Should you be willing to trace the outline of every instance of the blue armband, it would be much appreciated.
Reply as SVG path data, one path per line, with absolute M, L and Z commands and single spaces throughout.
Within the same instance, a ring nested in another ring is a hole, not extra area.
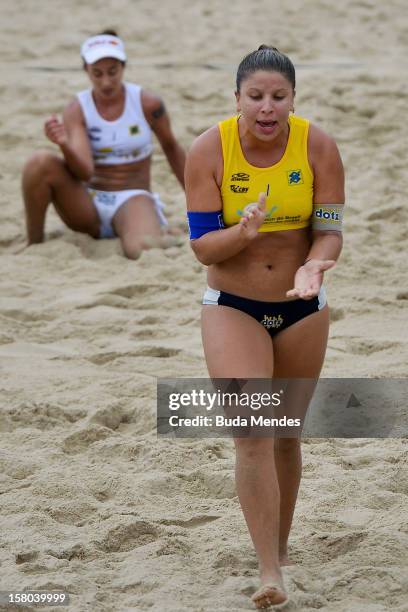
M 217 211 L 207 212 L 197 212 L 189 211 L 187 215 L 190 237 L 190 241 L 199 238 L 205 234 L 212 231 L 223 229 L 226 226 L 224 226 L 222 210 Z

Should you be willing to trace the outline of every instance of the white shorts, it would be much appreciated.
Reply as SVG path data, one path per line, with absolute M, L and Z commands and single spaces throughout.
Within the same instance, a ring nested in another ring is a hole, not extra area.
M 146 190 L 138 189 L 115 191 L 102 191 L 88 188 L 88 192 L 97 211 L 100 221 L 100 238 L 112 238 L 116 236 L 112 226 L 112 218 L 123 204 L 131 198 L 135 196 L 144 195 L 150 196 L 159 219 L 160 224 L 164 226 L 168 224 L 163 212 L 165 207 L 157 193 L 152 193 Z

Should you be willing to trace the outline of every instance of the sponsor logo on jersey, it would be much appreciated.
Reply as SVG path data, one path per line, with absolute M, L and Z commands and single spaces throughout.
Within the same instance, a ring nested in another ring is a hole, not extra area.
M 249 181 L 250 175 L 246 173 L 234 173 L 231 177 L 230 181 Z
M 300 169 L 295 169 L 297 170 L 291 170 L 287 172 L 288 182 L 289 185 L 296 185 L 303 184 L 303 180 L 302 173 Z
M 243 187 L 239 185 L 230 185 L 230 188 L 232 192 L 237 193 L 244 193 L 248 192 L 249 188 L 247 187 Z
M 250 213 L 253 209 L 257 207 L 259 205 L 256 203 L 249 203 L 243 210 L 239 209 L 236 210 L 237 215 L 240 216 L 246 215 Z M 271 222 L 270 219 L 275 211 L 278 210 L 278 206 L 274 205 L 273 205 L 269 211 L 267 213 L 265 218 L 264 223 L 268 223 Z M 272 221 L 274 222 L 277 220 L 273 219 Z
M 258 204 L 256 203 L 251 203 L 246 206 L 245 207 L 242 214 L 247 215 L 251 212 L 257 208 L 258 208 Z
M 95 127 L 90 127 L 88 130 L 88 136 L 90 140 L 96 142 L 101 140 L 101 137 L 97 135 L 100 134 L 102 130 L 101 129 L 101 128 L 94 126 Z
M 265 315 L 261 322 L 267 329 L 275 328 L 279 328 L 283 323 L 283 318 L 280 314 L 276 316 L 271 316 Z
M 129 132 L 131 135 L 135 135 L 135 134 L 139 133 L 139 126 L 137 125 L 132 125 L 130 126 L 129 127 Z
M 277 211 L 279 207 L 275 205 L 273 205 L 267 213 L 265 218 L 264 223 L 275 223 L 277 219 L 278 218 L 273 217 L 273 214 Z

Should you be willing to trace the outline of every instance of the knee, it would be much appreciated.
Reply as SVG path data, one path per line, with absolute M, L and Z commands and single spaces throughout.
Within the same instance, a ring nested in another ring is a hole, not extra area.
M 142 249 L 132 248 L 125 248 L 127 249 L 122 249 L 124 250 L 124 254 L 126 258 L 131 260 L 135 260 L 139 259 L 141 255 Z
M 289 455 L 298 453 L 300 451 L 301 443 L 300 438 L 280 438 L 275 440 L 275 447 L 276 451 L 280 453 L 280 454 Z
M 122 246 L 123 252 L 126 258 L 133 260 L 137 260 L 140 256 L 143 249 L 141 241 L 122 240 Z
M 234 438 L 237 457 L 238 458 L 247 462 L 258 462 L 273 452 L 275 439 L 271 437 L 267 438 L 266 437 L 260 438 L 253 437 L 253 438 Z
M 132 234 L 128 234 L 122 237 L 122 246 L 125 256 L 130 259 L 135 260 L 139 258 L 143 250 L 147 250 L 157 245 L 151 240 L 149 236 L 144 236 Z
M 51 177 L 61 170 L 64 166 L 63 160 L 51 152 L 46 150 L 41 150 L 33 153 L 26 162 L 23 169 L 23 180 L 28 178 L 39 177 L 47 178 Z

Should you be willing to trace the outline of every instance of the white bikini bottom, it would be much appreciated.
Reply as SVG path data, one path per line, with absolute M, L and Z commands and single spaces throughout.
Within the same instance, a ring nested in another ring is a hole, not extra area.
M 157 193 L 152 193 L 146 190 L 138 189 L 115 191 L 102 191 L 93 189 L 88 187 L 88 191 L 97 210 L 100 221 L 100 238 L 112 238 L 116 236 L 112 224 L 112 218 L 123 204 L 131 198 L 137 196 L 142 195 L 150 197 L 154 206 L 159 219 L 160 224 L 164 226 L 168 224 L 163 211 L 165 206 Z

